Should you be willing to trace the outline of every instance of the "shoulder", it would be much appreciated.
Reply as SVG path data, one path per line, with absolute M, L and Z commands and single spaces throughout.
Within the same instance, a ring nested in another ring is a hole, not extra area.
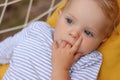
M 98 51 L 94 50 L 96 51 L 91 52 L 91 53 L 84 56 L 79 59 L 73 66 L 74 69 L 77 69 L 75 68 L 79 69 L 80 69 L 93 66 L 100 66 L 102 62 L 102 54 Z M 78 67 L 79 67 L 80 68 L 78 68 Z
M 25 40 L 23 41 L 18 45 L 17 46 L 15 49 L 15 53 L 16 52 L 22 55 L 24 54 L 20 53 L 20 51 L 25 51 L 25 53 L 30 52 L 28 53 L 32 55 L 32 53 L 37 53 L 35 54 L 40 53 L 42 52 L 40 51 L 42 48 L 42 51 L 46 50 L 46 47 L 48 49 L 50 45 L 51 48 L 52 40 L 52 35 L 51 31 L 52 29 L 46 22 L 36 21 L 37 22 L 33 22 L 29 24 L 28 24 L 27 28 L 29 28 L 29 32 L 28 30 Z M 36 52 L 38 50 L 41 52 Z
M 53 32 L 53 28 L 51 28 L 51 26 L 45 22 L 43 21 L 36 21 L 34 22 L 33 22 L 27 25 L 29 26 L 26 27 L 30 28 L 28 33 L 29 35 L 33 35 L 34 34 L 36 36 L 41 36 L 45 37 L 48 36 L 52 36 Z
M 28 25 L 27 27 L 29 28 L 29 32 L 28 30 L 26 41 L 27 39 L 29 43 L 30 39 L 32 42 L 37 42 L 44 43 L 48 44 L 49 42 L 50 46 L 53 40 L 53 34 L 54 32 L 52 27 L 51 29 L 51 26 L 45 22 L 41 21 L 36 21 L 34 22 L 33 22 L 29 24 Z M 32 44 L 37 45 L 35 43 Z
M 34 21 L 36 22 L 32 22 L 28 24 L 28 27 L 32 30 L 46 30 L 44 31 L 48 30 L 47 31 L 51 29 L 52 29 L 50 25 L 43 21 Z

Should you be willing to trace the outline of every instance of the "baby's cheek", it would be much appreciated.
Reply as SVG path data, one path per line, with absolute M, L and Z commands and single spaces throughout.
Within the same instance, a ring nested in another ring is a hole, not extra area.
M 87 45 L 83 47 L 80 47 L 78 51 L 79 52 L 83 55 L 89 54 L 90 52 L 94 50 L 94 48 L 92 47 L 88 47 Z

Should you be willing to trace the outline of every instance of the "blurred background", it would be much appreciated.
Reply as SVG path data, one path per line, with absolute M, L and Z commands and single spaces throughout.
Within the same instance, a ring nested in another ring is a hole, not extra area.
M 29 22 L 38 20 L 42 20 L 46 21 L 47 19 L 50 15 L 49 13 L 48 15 L 46 11 L 50 11 L 50 9 L 52 9 L 59 5 L 62 0 L 0 0 L 0 41 L 11 35 L 15 34 L 17 32 L 23 28 L 21 27 L 25 27 Z

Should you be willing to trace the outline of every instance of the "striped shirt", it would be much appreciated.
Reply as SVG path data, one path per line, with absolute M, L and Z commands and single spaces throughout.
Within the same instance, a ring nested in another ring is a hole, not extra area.
M 10 65 L 3 78 L 3 80 L 51 80 L 52 66 L 51 62 L 52 48 L 53 37 L 54 29 L 50 27 L 47 23 L 38 21 L 30 24 L 20 32 L 16 34 L 12 37 L 10 37 L 1 42 L 0 43 L 0 62 L 1 64 L 10 63 Z M 82 57 L 75 63 L 72 66 L 70 70 L 70 74 L 71 80 L 96 80 L 98 75 L 99 70 L 102 62 L 102 57 L 101 53 L 97 51 L 94 51 Z

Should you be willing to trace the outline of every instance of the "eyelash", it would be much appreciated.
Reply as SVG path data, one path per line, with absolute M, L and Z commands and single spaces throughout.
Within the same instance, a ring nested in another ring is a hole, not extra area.
M 69 18 L 66 18 L 66 22 L 69 24 L 72 24 L 73 22 L 73 20 Z
M 93 33 L 87 30 L 85 30 L 84 33 L 88 36 L 93 37 Z

